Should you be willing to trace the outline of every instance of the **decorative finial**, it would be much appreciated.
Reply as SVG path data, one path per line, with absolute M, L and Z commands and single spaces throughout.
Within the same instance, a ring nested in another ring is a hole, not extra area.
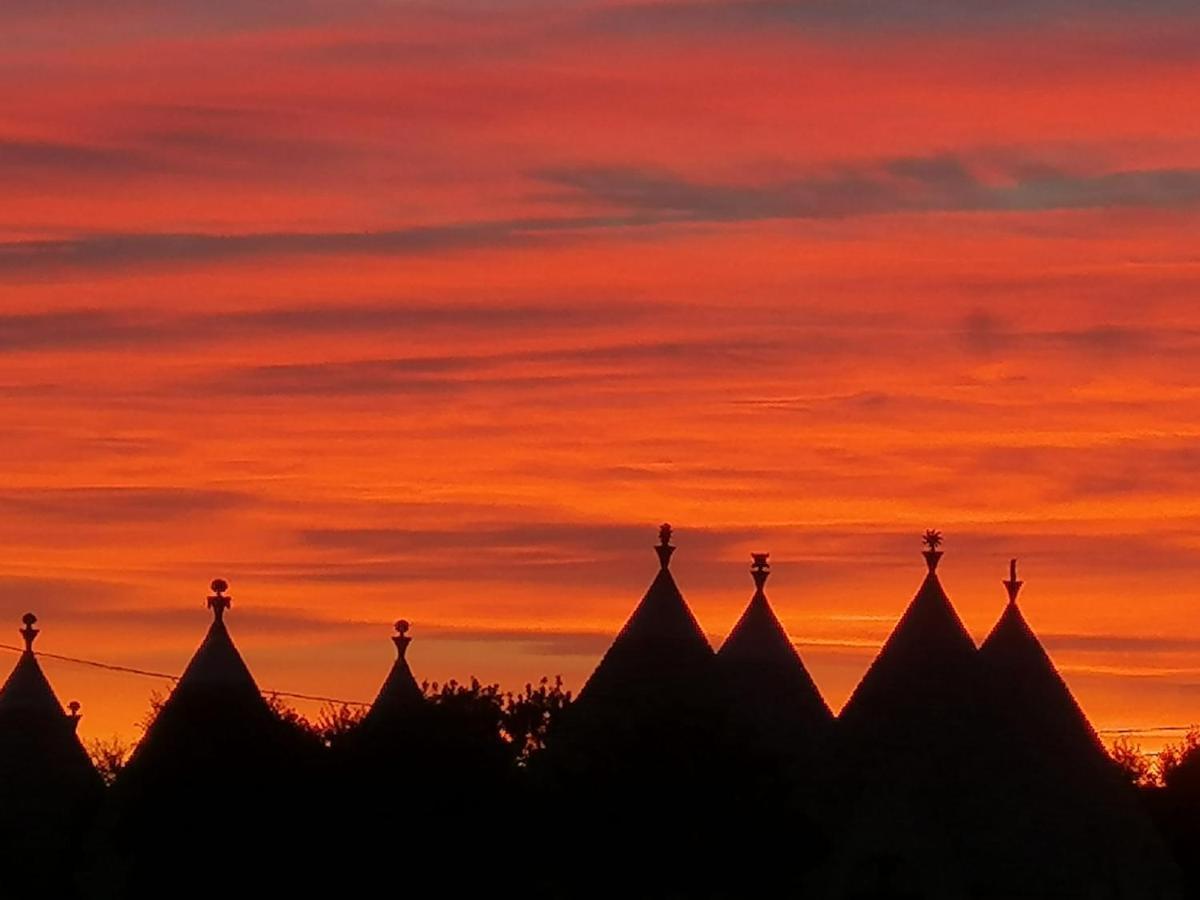
M 1020 590 L 1024 583 L 1017 578 L 1017 561 L 1015 558 L 1010 560 L 1010 572 L 1009 579 L 1003 582 L 1007 590 L 1010 603 L 1015 603 Z
M 675 548 L 669 544 L 674 531 L 669 523 L 665 523 L 660 526 L 659 533 L 660 544 L 655 548 L 662 568 L 666 569 L 669 565 L 670 560 Z
M 32 652 L 33 641 L 40 632 L 34 626 L 38 619 L 31 611 L 22 617 L 22 621 L 25 627 L 19 631 L 25 642 L 25 648 L 26 652 Z
M 751 573 L 757 590 L 761 594 L 770 572 L 768 558 L 770 553 L 751 553 L 752 559 Z
M 73 700 L 68 703 L 69 716 L 68 717 L 71 722 L 73 728 L 77 729 L 79 721 L 81 717 L 80 711 L 81 705 L 77 700 Z
M 407 647 L 411 642 L 413 638 L 406 636 L 411 624 L 406 619 L 400 619 L 395 624 L 396 635 L 391 637 L 397 649 L 398 655 L 402 660 L 405 656 Z
M 944 552 L 938 549 L 943 542 L 943 537 L 941 531 L 934 529 L 927 529 L 923 535 L 923 542 L 928 549 L 923 552 L 930 573 L 934 573 Z
M 223 612 L 231 606 L 231 598 L 224 595 L 228 588 L 228 583 L 224 579 L 218 578 L 212 581 L 210 586 L 214 593 L 207 598 L 207 607 L 213 611 L 215 622 L 223 622 Z

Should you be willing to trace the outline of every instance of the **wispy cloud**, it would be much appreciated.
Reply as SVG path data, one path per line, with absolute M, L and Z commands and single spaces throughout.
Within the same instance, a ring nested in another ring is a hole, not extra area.
M 645 309 L 622 303 L 514 303 L 502 306 L 397 302 L 369 304 L 333 301 L 318 305 L 239 310 L 217 313 L 173 312 L 154 309 L 71 309 L 46 312 L 0 314 L 0 352 L 63 351 L 90 351 L 109 348 L 132 349 L 227 340 L 275 338 L 337 334 L 372 334 L 417 331 L 425 333 L 449 329 L 484 332 L 563 329 L 608 325 L 631 325 L 645 316 Z
M 780 180 L 752 183 L 705 181 L 659 171 L 622 167 L 551 168 L 535 173 L 539 180 L 558 189 L 557 199 L 573 205 L 584 203 L 597 208 L 591 215 L 479 221 L 362 232 L 288 232 L 229 234 L 193 233 L 101 234 L 68 238 L 0 242 L 0 276 L 19 279 L 140 266 L 212 264 L 240 259 L 303 256 L 404 256 L 529 245 L 556 239 L 586 240 L 586 233 L 693 222 L 746 222 L 770 219 L 827 220 L 883 214 L 949 212 L 1035 212 L 1126 208 L 1191 209 L 1200 203 L 1200 169 L 1164 169 L 1087 174 L 1037 166 L 1016 167 L 991 178 L 978 174 L 969 162 L 949 155 L 891 159 L 860 166 L 836 166 Z
M 41 524 L 56 521 L 61 528 L 66 523 L 86 523 L 90 525 L 135 522 L 139 523 L 173 521 L 201 514 L 227 511 L 250 502 L 247 496 L 234 491 L 191 487 L 131 487 L 76 487 L 64 488 L 44 487 L 0 491 L 0 514 L 15 520 L 35 520 Z
M 618 167 L 584 167 L 544 170 L 538 176 L 567 190 L 564 199 L 582 200 L 667 221 L 751 221 L 763 219 L 832 219 L 879 214 L 935 212 L 1026 212 L 1137 207 L 1180 209 L 1200 205 L 1200 169 L 1167 169 L 1092 173 L 1074 172 L 1043 165 L 1015 164 L 985 177 L 970 160 L 951 155 L 887 159 L 863 165 L 839 165 L 767 182 L 725 182 L 694 179 L 663 171 Z
M 85 271 L 177 264 L 212 264 L 242 259 L 305 256 L 412 256 L 470 249 L 524 246 L 581 230 L 637 224 L 639 218 L 627 216 L 571 218 L 529 218 L 456 223 L 359 232 L 289 232 L 226 234 L 200 233 L 115 233 L 55 239 L 0 242 L 0 277 L 28 279 Z
M 550 390 L 565 385 L 625 381 L 642 376 L 646 371 L 687 370 L 705 361 L 748 364 L 790 350 L 787 340 L 766 341 L 747 337 L 742 340 L 703 338 L 676 341 L 644 340 L 547 350 L 512 351 L 503 353 L 412 356 L 397 358 L 245 367 L 227 371 L 205 383 L 210 391 L 248 396 L 317 396 L 448 393 L 476 386 L 501 387 L 510 390 Z
M 619 30 L 643 29 L 704 30 L 723 28 L 765 28 L 785 26 L 836 31 L 888 31 L 910 33 L 935 29 L 941 32 L 1053 25 L 1081 16 L 1148 19 L 1159 16 L 1188 20 L 1200 18 L 1194 5 L 1184 0 L 1150 0 L 1144 3 L 1133 0 L 1015 0 L 1003 4 L 980 0 L 894 0 L 885 4 L 866 0 L 667 0 L 663 2 L 649 2 L 615 4 L 599 9 L 595 15 L 600 24 Z

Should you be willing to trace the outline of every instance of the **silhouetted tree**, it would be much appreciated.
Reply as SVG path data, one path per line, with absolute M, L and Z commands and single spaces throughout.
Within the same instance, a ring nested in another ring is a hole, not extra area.
M 119 736 L 114 735 L 108 738 L 93 738 L 85 741 L 84 745 L 92 762 L 105 785 L 110 786 L 115 782 L 125 765 L 134 746 Z
M 1114 741 L 1109 753 L 1121 774 L 1134 788 L 1146 788 L 1155 786 L 1158 782 L 1158 774 L 1150 759 L 1142 750 L 1141 745 L 1122 735 Z
M 1158 759 L 1159 779 L 1163 786 L 1171 789 L 1186 790 L 1190 779 L 1200 777 L 1200 729 L 1192 727 L 1180 743 L 1166 745 L 1160 753 Z
M 342 704 L 326 704 L 321 707 L 313 727 L 324 746 L 331 747 L 346 735 L 352 733 L 362 722 L 366 712 L 365 707 Z
M 535 689 L 531 683 L 527 683 L 521 693 L 505 695 L 502 713 L 502 734 L 511 747 L 517 766 L 527 766 L 532 758 L 545 748 L 546 738 L 556 723 L 569 707 L 572 701 L 572 693 L 564 689 L 561 674 L 552 681 L 543 676 Z

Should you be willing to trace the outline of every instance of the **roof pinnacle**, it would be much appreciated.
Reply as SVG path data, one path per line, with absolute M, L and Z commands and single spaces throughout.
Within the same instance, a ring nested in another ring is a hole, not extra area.
M 751 553 L 752 559 L 751 573 L 758 593 L 762 592 L 765 584 L 770 573 L 770 568 L 768 560 L 769 553 Z
M 923 543 L 929 548 L 923 552 L 930 574 L 934 573 L 944 552 L 938 549 L 943 542 L 943 537 L 940 530 L 932 529 L 927 529 L 923 535 Z
M 398 657 L 402 659 L 405 657 L 406 649 L 413 639 L 407 635 L 411 624 L 406 619 L 400 619 L 395 624 L 396 635 L 391 638 L 397 649 Z
M 1017 561 L 1015 558 L 1010 560 L 1010 572 L 1009 579 L 1003 583 L 1007 590 L 1009 598 L 1009 602 L 1015 604 L 1020 590 L 1024 582 L 1017 579 Z
M 660 526 L 659 533 L 660 544 L 655 547 L 660 563 L 662 569 L 667 569 L 669 565 L 671 557 L 675 549 L 670 543 L 673 532 L 672 526 L 666 522 Z
M 228 583 L 224 579 L 218 578 L 212 581 L 210 586 L 214 593 L 207 598 L 207 607 L 213 611 L 215 622 L 223 622 L 223 612 L 231 606 L 231 598 L 223 593 L 228 590 Z
M 22 621 L 25 627 L 19 631 L 24 640 L 26 652 L 32 652 L 33 641 L 39 633 L 39 629 L 33 627 L 37 621 L 37 618 L 31 611 L 22 617 Z

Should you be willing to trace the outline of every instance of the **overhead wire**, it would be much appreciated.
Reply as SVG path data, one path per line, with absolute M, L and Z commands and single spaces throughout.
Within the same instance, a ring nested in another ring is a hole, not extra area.
M 128 666 L 41 651 L 33 651 L 35 656 L 126 674 L 163 679 L 178 683 L 181 676 Z M 370 703 L 362 701 L 289 691 L 265 689 L 259 689 L 263 695 L 357 707 L 370 707 Z M 1198 729 L 1193 725 L 1165 725 L 1135 728 L 1130 727 L 1098 729 L 1096 734 L 1118 736 L 1160 733 L 1185 733 Z M 24 653 L 24 648 L 15 645 L 0 643 L 0 649 Z
M 179 682 L 181 676 L 172 674 L 42 651 L 32 651 L 35 657 L 39 657 L 77 664 L 119 673 L 168 680 L 172 682 Z M 345 706 L 370 707 L 370 703 L 361 701 L 288 691 L 265 689 L 260 688 L 260 692 L 266 697 L 278 697 L 328 703 Z M 25 648 L 15 645 L 0 643 L 0 649 L 24 653 Z

